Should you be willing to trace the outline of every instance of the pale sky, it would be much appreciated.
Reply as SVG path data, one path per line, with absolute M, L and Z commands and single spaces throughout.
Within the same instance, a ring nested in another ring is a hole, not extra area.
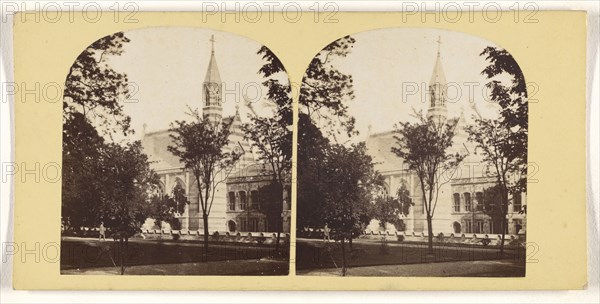
M 361 140 L 367 134 L 368 125 L 372 126 L 372 133 L 392 130 L 395 123 L 411 119 L 412 108 L 427 110 L 428 97 L 425 93 L 433 71 L 438 49 L 438 36 L 441 41 L 441 59 L 447 81 L 456 85 L 450 88 L 448 94 L 450 99 L 447 103 L 450 117 L 458 116 L 463 108 L 467 119 L 474 113 L 468 103 L 471 97 L 485 117 L 497 117 L 498 106 L 485 101 L 487 92 L 483 87 L 488 80 L 480 73 L 488 63 L 479 55 L 486 46 L 496 46 L 492 41 L 462 33 L 435 29 L 393 28 L 364 32 L 351 35 L 357 40 L 349 56 L 332 62 L 339 69 L 354 76 L 355 99 L 348 102 L 350 115 L 355 116 Z M 157 27 L 124 32 L 131 41 L 123 46 L 125 51 L 121 56 L 110 57 L 108 63 L 116 70 L 127 74 L 136 91 L 129 102 L 124 103 L 126 113 L 131 116 L 136 139 L 141 137 L 144 122 L 148 132 L 168 129 L 171 122 L 188 118 L 185 114 L 187 104 L 194 108 L 202 108 L 202 86 L 210 56 L 211 45 L 210 36 L 215 35 L 215 53 L 222 81 L 226 84 L 223 108 L 224 116 L 233 115 L 238 104 L 243 121 L 247 119 L 248 108 L 243 105 L 243 94 L 255 101 L 255 109 L 262 115 L 269 115 L 273 109 L 267 107 L 264 98 L 266 91 L 261 84 L 264 79 L 256 72 L 265 63 L 256 53 L 261 45 L 256 41 L 229 33 L 199 28 Z M 403 89 L 418 89 L 413 94 L 403 93 Z M 471 95 L 468 83 L 477 83 Z M 281 81 L 287 81 L 287 75 L 281 74 Z
M 125 112 L 132 118 L 132 125 L 136 132 L 134 138 L 140 138 L 145 122 L 148 132 L 168 129 L 171 122 L 189 118 L 185 113 L 188 105 L 201 111 L 202 107 L 202 86 L 210 57 L 211 46 L 210 37 L 215 34 L 215 53 L 221 79 L 227 85 L 224 89 L 223 116 L 229 116 L 235 114 L 235 106 L 239 105 L 242 120 L 247 121 L 248 108 L 244 104 L 243 94 L 255 102 L 254 107 L 260 115 L 270 115 L 272 109 L 267 107 L 264 98 L 266 91 L 262 84 L 264 80 L 257 72 L 264 63 L 261 57 L 256 54 L 262 44 L 247 38 L 219 31 L 194 28 L 170 27 L 158 27 L 128 31 L 124 33 L 131 41 L 124 45 L 124 53 L 120 56 L 112 56 L 107 63 L 117 71 L 127 74 L 130 82 L 135 84 L 133 88 L 138 89 L 129 101 L 124 103 Z M 282 74 L 281 81 L 289 81 L 286 75 Z
M 447 82 L 457 84 L 449 88 L 447 105 L 449 117 L 458 117 L 463 107 L 468 121 L 474 113 L 469 104 L 469 94 L 475 102 L 480 112 L 489 119 L 498 116 L 498 107 L 486 100 L 487 93 L 483 85 L 489 81 L 480 73 L 488 63 L 479 55 L 486 46 L 496 46 L 494 43 L 481 38 L 457 32 L 429 29 L 403 29 L 396 28 L 369 31 L 351 35 L 356 41 L 350 54 L 345 58 L 338 59 L 332 64 L 343 72 L 354 76 L 355 99 L 348 102 L 350 115 L 354 116 L 361 141 L 366 136 L 369 124 L 373 133 L 393 130 L 394 123 L 411 119 L 412 108 L 427 111 L 429 97 L 425 94 L 433 71 L 438 49 L 438 35 L 441 40 L 440 54 Z M 418 92 L 403 95 L 403 84 L 407 84 L 411 87 L 418 88 Z M 468 93 L 471 81 L 477 83 L 472 94 Z

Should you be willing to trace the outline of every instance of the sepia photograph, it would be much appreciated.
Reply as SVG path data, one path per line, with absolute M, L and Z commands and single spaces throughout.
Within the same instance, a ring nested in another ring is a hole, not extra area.
M 298 275 L 327 276 L 524 277 L 527 222 L 527 176 L 528 166 L 527 160 L 528 128 L 528 102 L 527 87 L 521 68 L 508 51 L 486 39 L 463 33 L 431 29 L 390 28 L 352 34 L 332 42 L 314 56 L 304 75 L 299 98 L 296 269 Z
M 81 51 L 66 74 L 63 107 L 62 156 L 63 158 L 60 274 L 125 275 L 287 275 L 289 271 L 291 200 L 292 110 L 290 83 L 283 65 L 270 49 L 253 40 L 232 34 L 199 28 L 153 27 L 115 33 L 98 39 Z

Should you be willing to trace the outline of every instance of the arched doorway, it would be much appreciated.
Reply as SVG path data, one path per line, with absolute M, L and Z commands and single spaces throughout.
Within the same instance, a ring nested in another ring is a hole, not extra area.
M 515 234 L 519 234 L 519 233 L 522 229 L 522 225 L 518 223 L 515 226 Z
M 237 227 L 236 228 L 236 224 L 235 221 L 231 220 L 229 220 L 228 223 L 228 228 L 229 232 L 235 232 Z
M 461 233 L 461 224 L 457 222 L 454 222 L 452 226 L 453 228 L 454 233 Z

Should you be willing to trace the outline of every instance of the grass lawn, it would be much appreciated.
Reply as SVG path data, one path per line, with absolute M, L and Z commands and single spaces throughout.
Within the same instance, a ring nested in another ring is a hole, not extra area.
M 346 255 L 348 267 L 387 265 L 395 265 L 428 263 L 462 261 L 493 260 L 499 260 L 498 249 L 470 248 L 434 244 L 434 255 L 427 255 L 427 244 L 408 244 L 389 242 L 387 246 L 382 246 L 380 242 L 355 242 L 351 251 L 347 245 Z M 342 255 L 340 243 L 328 242 L 323 242 L 319 240 L 298 240 L 296 244 L 296 266 L 297 270 L 332 268 L 339 268 L 342 264 Z M 511 259 L 525 265 L 525 253 L 523 248 L 518 250 L 514 249 L 505 250 L 504 259 Z
M 139 266 L 192 263 L 241 261 L 258 260 L 275 257 L 275 250 L 274 246 L 248 246 L 244 244 L 232 244 L 222 245 L 210 244 L 208 254 L 204 254 L 203 243 L 184 243 L 169 241 L 147 241 L 135 240 L 128 243 L 126 254 L 126 266 Z M 102 242 L 95 239 L 63 239 L 61 243 L 61 271 L 114 267 L 120 265 L 119 259 L 121 251 L 119 243 L 110 241 Z M 271 274 L 287 274 L 287 263 L 289 252 L 284 248 L 283 257 L 275 259 L 284 262 L 285 268 L 278 264 Z M 263 268 L 260 272 L 266 272 Z M 235 273 L 222 273 L 226 274 L 237 274 Z

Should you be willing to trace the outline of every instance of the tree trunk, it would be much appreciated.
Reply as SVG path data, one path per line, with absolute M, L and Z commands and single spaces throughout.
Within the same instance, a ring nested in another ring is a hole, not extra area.
M 507 225 L 506 226 L 507 222 L 506 215 L 505 213 L 502 219 L 502 226 L 501 224 L 502 234 L 500 248 L 500 258 L 503 258 L 504 254 L 504 250 L 505 234 L 506 229 Z
M 203 256 L 205 260 L 205 262 L 208 258 L 209 238 L 208 216 L 205 212 L 204 212 L 203 213 L 203 218 L 204 238 L 204 251 Z
M 501 224 L 502 235 L 501 239 L 500 250 L 500 258 L 504 258 L 504 250 L 505 234 L 507 225 L 507 221 L 506 216 L 507 218 L 508 204 L 508 192 L 504 186 L 503 189 L 503 205 L 501 208 L 502 213 Z
M 279 231 L 277 231 L 276 243 L 275 250 L 276 255 L 279 256 L 280 254 L 279 255 L 280 240 L 280 236 L 281 232 Z
M 282 219 L 284 209 L 285 201 L 284 195 L 283 184 L 279 183 L 278 184 L 280 192 L 280 196 L 282 200 L 282 202 L 280 205 L 279 215 L 276 219 L 276 225 L 277 233 L 275 249 L 275 253 L 279 256 L 280 243 L 280 239 L 281 233 L 283 226 L 283 217 Z
M 428 214 L 427 213 L 427 217 L 428 235 L 428 254 L 434 254 L 433 245 L 433 236 L 432 221 L 432 217 Z
M 125 247 L 123 238 L 120 238 L 119 242 L 120 244 L 120 261 L 121 271 L 121 275 L 124 275 L 125 269 L 124 260 L 125 256 L 124 254 L 125 250 L 124 246 Z
M 342 256 L 342 276 L 346 276 L 347 267 L 346 262 L 345 242 L 345 239 L 343 238 L 341 238 Z

